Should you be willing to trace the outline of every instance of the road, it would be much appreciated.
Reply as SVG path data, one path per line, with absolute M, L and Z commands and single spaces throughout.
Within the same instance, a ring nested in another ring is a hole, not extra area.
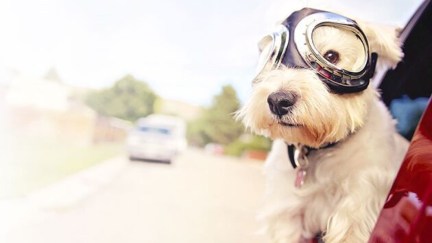
M 129 162 L 123 159 L 125 164 L 111 181 L 85 198 L 67 207 L 55 207 L 42 209 L 47 216 L 39 220 L 35 220 L 11 230 L 4 235 L 2 242 L 15 243 L 156 243 L 259 243 L 267 242 L 264 237 L 255 233 L 259 228 L 255 216 L 262 199 L 264 183 L 261 171 L 262 163 L 238 160 L 233 158 L 212 156 L 198 150 L 188 150 L 177 158 L 171 165 L 136 161 Z

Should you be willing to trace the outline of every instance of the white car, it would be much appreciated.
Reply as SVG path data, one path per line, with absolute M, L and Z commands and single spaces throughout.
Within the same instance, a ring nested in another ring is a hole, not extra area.
M 133 130 L 129 133 L 127 141 L 127 152 L 131 160 L 140 159 L 165 162 L 170 163 L 174 156 L 186 148 L 187 144 L 185 136 L 186 124 L 182 119 L 176 117 L 163 115 L 152 115 L 138 120 Z

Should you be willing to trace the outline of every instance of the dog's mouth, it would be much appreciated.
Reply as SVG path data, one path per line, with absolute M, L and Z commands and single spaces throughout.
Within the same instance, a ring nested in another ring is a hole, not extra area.
M 302 125 L 300 124 L 290 123 L 282 121 L 278 121 L 278 125 L 279 124 L 283 126 L 290 127 L 301 127 Z

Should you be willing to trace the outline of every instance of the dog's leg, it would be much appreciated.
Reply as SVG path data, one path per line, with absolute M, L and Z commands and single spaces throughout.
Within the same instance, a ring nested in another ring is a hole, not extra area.
M 324 237 L 324 241 L 327 243 L 361 243 L 368 242 L 371 232 L 376 222 L 376 220 L 385 200 L 385 195 L 387 195 L 391 179 L 390 173 L 384 174 L 379 177 L 369 175 L 365 177 L 356 177 L 358 184 L 354 185 L 350 184 L 350 191 L 338 205 L 335 210 L 328 223 L 327 230 Z
M 289 216 L 281 214 L 276 217 L 270 220 L 267 226 L 267 230 L 269 235 L 272 240 L 271 243 L 298 243 L 302 242 L 302 223 L 300 215 L 296 216 Z
M 264 230 L 270 237 L 272 243 L 294 243 L 307 242 L 304 238 L 309 236 L 305 233 L 304 226 L 304 217 L 305 203 L 303 198 L 297 195 L 294 183 L 296 175 L 288 158 L 287 151 L 287 144 L 282 140 L 274 140 L 272 149 L 267 159 L 265 167 L 266 181 L 266 199 L 259 217 L 264 226 Z M 313 238 L 312 234 L 309 238 Z
M 286 143 L 281 140 L 274 140 L 272 149 L 266 161 L 265 172 L 267 180 L 266 197 L 265 204 L 262 209 L 259 217 L 264 226 L 264 230 L 270 237 L 272 243 L 300 243 L 303 232 L 303 211 L 304 204 L 301 198 L 297 197 L 294 192 L 294 179 L 295 175 L 288 159 Z
M 339 212 L 333 216 L 332 220 L 324 237 L 324 242 L 329 243 L 363 243 L 368 242 L 372 225 L 368 225 L 361 221 L 359 222 L 354 222 L 350 214 L 351 210 L 348 210 L 343 212 Z

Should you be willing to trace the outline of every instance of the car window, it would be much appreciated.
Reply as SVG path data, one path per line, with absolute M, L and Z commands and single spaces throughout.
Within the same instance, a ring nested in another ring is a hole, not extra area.
M 138 129 L 141 132 L 151 133 L 155 134 L 166 135 L 171 135 L 172 131 L 168 128 L 157 127 L 147 126 L 139 126 Z

